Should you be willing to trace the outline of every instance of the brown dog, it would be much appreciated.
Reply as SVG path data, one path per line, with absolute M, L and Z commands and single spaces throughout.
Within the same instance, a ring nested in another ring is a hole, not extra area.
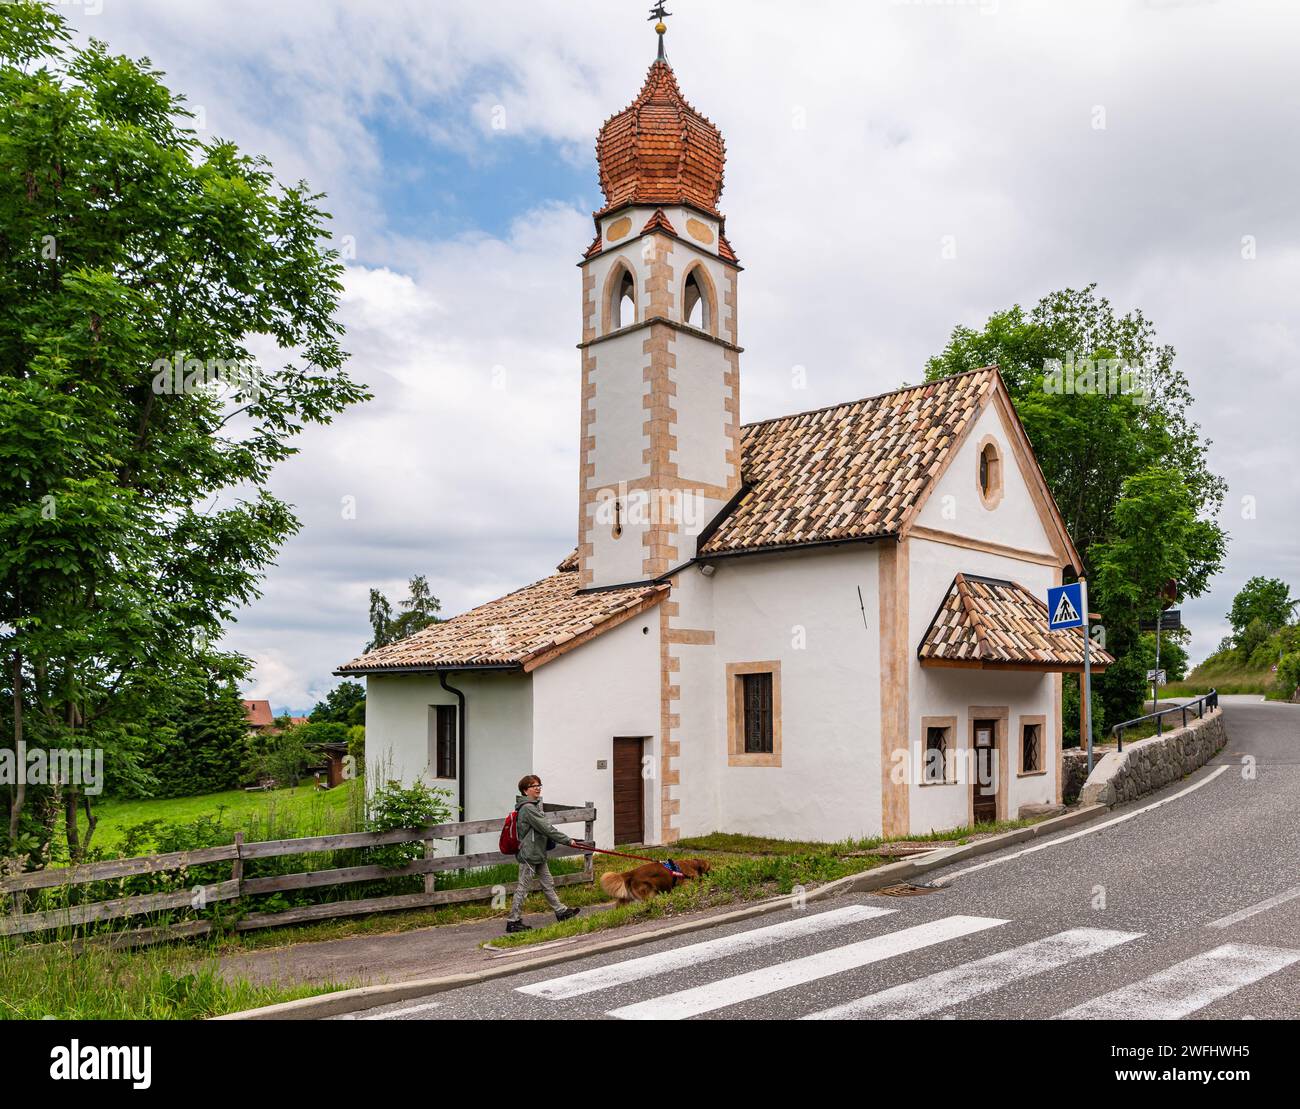
M 680 874 L 673 873 L 666 866 L 656 862 L 649 862 L 626 872 L 607 872 L 600 877 L 600 886 L 621 905 L 629 904 L 633 901 L 647 901 L 657 893 L 672 891 L 681 880 L 697 878 L 712 869 L 708 861 L 700 859 L 687 859 L 676 861 Z

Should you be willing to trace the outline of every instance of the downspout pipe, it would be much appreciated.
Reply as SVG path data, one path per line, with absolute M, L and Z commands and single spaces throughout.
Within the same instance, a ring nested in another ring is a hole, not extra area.
M 465 693 L 447 683 L 447 671 L 439 671 L 440 684 L 444 690 L 454 694 L 458 701 L 457 773 L 458 787 L 459 821 L 466 821 L 466 781 L 467 777 L 466 750 L 467 719 Z M 462 834 L 458 839 L 457 854 L 462 855 L 466 854 L 466 837 Z

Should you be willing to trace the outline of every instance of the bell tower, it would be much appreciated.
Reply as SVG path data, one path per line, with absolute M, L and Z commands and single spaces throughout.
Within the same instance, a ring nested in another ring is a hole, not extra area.
M 578 554 L 582 588 L 598 588 L 657 578 L 693 557 L 699 532 L 740 489 L 737 279 L 740 267 L 724 233 L 725 219 L 716 206 L 723 187 L 725 147 L 719 130 L 685 101 L 664 51 L 664 23 L 657 24 L 660 50 L 635 101 L 603 124 L 595 146 L 605 206 L 594 214 L 596 235 L 582 260 L 581 420 Z

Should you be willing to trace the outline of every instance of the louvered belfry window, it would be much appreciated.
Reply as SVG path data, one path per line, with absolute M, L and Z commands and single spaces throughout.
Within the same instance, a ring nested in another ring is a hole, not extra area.
M 773 753 L 772 676 L 770 672 L 739 675 L 742 692 L 744 748 L 745 753 Z

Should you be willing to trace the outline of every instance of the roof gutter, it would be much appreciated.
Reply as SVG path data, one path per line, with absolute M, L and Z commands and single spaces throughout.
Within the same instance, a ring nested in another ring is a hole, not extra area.
M 388 674 L 419 674 L 467 671 L 523 671 L 522 663 L 512 662 L 510 663 L 486 664 L 478 665 L 462 663 L 444 665 L 432 664 L 414 664 L 403 666 L 383 666 L 344 668 L 333 670 L 335 676 L 380 676 Z
M 864 543 L 868 544 L 891 539 L 898 541 L 901 536 L 896 531 L 868 536 L 859 536 L 807 542 L 797 542 L 724 551 L 714 553 L 698 554 L 685 565 L 710 562 L 722 559 L 769 554 L 778 554 L 833 547 L 844 545 Z
M 458 698 L 459 707 L 457 721 L 457 766 L 459 817 L 462 821 L 466 819 L 467 772 L 466 755 L 466 734 L 467 730 L 466 699 L 464 692 L 449 685 L 447 681 L 447 671 L 439 671 L 440 685 L 444 690 L 454 694 Z M 462 855 L 466 854 L 465 845 L 466 838 L 463 834 L 458 837 L 457 854 Z

